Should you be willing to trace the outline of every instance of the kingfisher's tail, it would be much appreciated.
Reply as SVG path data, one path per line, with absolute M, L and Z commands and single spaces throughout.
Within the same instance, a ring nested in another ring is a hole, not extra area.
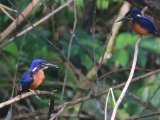
M 8 106 L 4 106 L 4 107 L 0 109 L 0 119 L 4 118 L 5 119 L 7 115 L 10 108 L 10 105 L 6 105 Z M 0 91 L 0 95 L 2 99 L 1 98 L 0 102 L 2 102 L 6 101 L 10 99 L 11 98 L 7 95 L 6 94 L 3 90 L 2 88 Z

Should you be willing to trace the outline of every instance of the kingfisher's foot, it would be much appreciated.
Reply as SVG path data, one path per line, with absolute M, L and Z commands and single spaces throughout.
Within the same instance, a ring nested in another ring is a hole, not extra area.
M 34 90 L 30 89 L 28 90 L 31 92 L 33 92 L 37 99 L 41 100 L 41 98 L 36 94 Z M 37 90 L 38 92 L 40 91 L 38 90 Z
M 34 90 L 30 89 L 29 88 L 29 92 L 33 92 L 32 93 L 36 94 Z

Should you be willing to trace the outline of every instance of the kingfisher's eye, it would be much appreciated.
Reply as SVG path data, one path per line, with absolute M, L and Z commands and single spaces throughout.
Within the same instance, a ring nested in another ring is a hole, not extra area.
M 43 63 L 40 63 L 40 65 L 45 65 L 44 61 Z
M 41 67 L 45 67 L 46 65 L 46 63 L 44 61 L 42 64 L 41 62 Z

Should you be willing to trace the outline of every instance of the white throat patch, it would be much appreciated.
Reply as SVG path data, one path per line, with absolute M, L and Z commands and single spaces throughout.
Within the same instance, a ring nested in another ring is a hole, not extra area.
M 32 71 L 32 72 L 36 71 L 37 67 L 35 67 Z

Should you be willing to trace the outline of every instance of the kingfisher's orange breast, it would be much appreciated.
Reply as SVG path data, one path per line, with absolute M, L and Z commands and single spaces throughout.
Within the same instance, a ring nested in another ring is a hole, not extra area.
M 31 83 L 30 89 L 32 89 L 32 90 L 37 88 L 41 83 L 42 85 L 42 83 L 45 78 L 45 76 L 43 70 L 39 70 L 34 76 L 33 74 L 34 80 L 32 84 Z
M 134 30 L 134 31 L 140 35 L 148 35 L 148 30 L 145 29 L 138 24 L 137 23 L 134 23 L 133 22 L 132 27 Z

